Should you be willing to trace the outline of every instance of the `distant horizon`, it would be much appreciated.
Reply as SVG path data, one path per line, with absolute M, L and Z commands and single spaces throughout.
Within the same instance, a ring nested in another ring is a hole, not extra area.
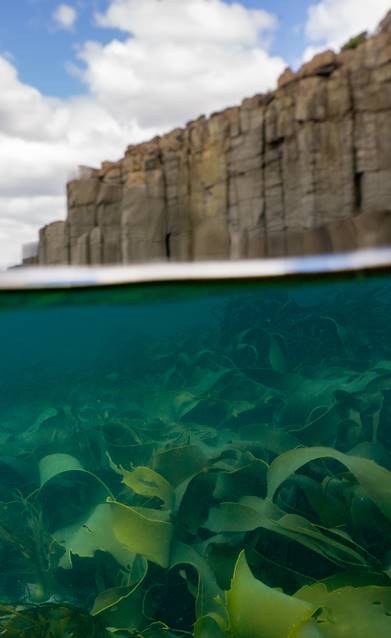
M 74 0 L 64 3 L 47 0 L 21 0 L 0 9 L 0 270 L 19 262 L 22 244 L 37 240 L 38 227 L 65 217 L 65 184 L 75 173 L 79 165 L 99 166 L 103 160 L 117 161 L 129 144 L 145 141 L 199 117 L 240 103 L 242 99 L 275 88 L 278 77 L 287 65 L 295 69 L 317 52 L 329 48 L 338 49 L 351 37 L 364 30 L 373 31 L 390 7 L 388 0 L 323 0 L 298 0 L 294 7 L 280 0 L 245 0 L 234 2 L 218 0 Z

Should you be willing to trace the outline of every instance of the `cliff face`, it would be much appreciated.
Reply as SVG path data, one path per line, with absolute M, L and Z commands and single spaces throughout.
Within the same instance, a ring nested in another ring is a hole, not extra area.
M 276 92 L 247 99 L 241 105 L 193 122 L 147 143 L 128 148 L 123 159 L 116 163 L 104 163 L 100 170 L 85 169 L 77 180 L 68 183 L 68 216 L 66 221 L 50 224 L 40 231 L 39 264 L 105 264 L 157 259 L 187 260 L 214 258 L 244 258 L 350 249 L 363 245 L 391 242 L 391 65 L 391 14 L 383 23 L 376 36 L 337 55 L 330 51 L 318 55 L 295 75 L 288 69 L 281 77 Z

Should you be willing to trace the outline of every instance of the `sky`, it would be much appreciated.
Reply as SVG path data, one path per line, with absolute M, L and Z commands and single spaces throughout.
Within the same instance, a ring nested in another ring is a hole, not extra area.
M 0 269 L 19 262 L 22 244 L 37 239 L 38 227 L 66 216 L 65 185 L 75 175 L 79 165 L 99 166 L 102 161 L 119 159 L 129 144 L 143 141 L 185 123 L 191 119 L 239 103 L 243 98 L 275 88 L 278 77 L 287 66 L 295 69 L 317 52 L 326 48 L 338 49 L 351 37 L 365 30 L 373 31 L 391 5 L 389 0 L 203 0 L 0 0 Z

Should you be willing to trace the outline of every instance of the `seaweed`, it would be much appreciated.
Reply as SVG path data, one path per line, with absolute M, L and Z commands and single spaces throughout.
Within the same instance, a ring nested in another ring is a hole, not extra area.
M 3 575 L 0 584 L 0 633 L 6 637 L 139 638 L 318 638 L 367 637 L 372 630 L 381 638 L 391 635 L 391 437 L 389 425 L 391 406 L 391 334 L 388 296 L 375 286 L 368 301 L 368 290 L 303 304 L 281 291 L 268 290 L 223 300 L 208 330 L 184 330 L 173 337 L 158 336 L 142 343 L 143 358 L 115 368 L 74 370 L 66 379 L 67 392 L 49 382 L 19 405 L 3 406 L 1 435 L 0 548 Z

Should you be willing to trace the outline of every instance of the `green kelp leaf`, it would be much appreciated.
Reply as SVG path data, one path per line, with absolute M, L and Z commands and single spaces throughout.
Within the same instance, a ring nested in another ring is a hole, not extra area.
M 255 549 L 246 544 L 246 554 L 250 563 L 256 567 L 258 574 L 262 574 L 262 579 L 272 587 L 279 587 L 284 583 L 284 589 L 289 590 L 289 592 L 296 591 L 298 588 L 316 581 L 313 577 L 308 574 L 308 559 L 307 561 L 301 552 L 302 559 L 296 560 L 294 549 L 293 547 L 293 553 L 290 548 L 280 539 L 271 537 L 268 542 L 258 542 L 257 549 Z M 292 555 L 295 566 L 293 564 L 291 557 Z M 224 589 L 230 589 L 229 586 Z
M 39 466 L 40 484 L 41 490 L 48 481 L 65 472 L 86 472 L 86 471 L 78 460 L 78 459 L 67 454 L 54 454 L 46 456 L 39 461 Z
M 222 613 L 223 594 L 217 583 L 215 576 L 205 559 L 192 547 L 183 543 L 177 542 L 173 546 L 171 558 L 170 569 L 183 565 L 189 565 L 195 569 L 198 575 L 198 587 L 196 605 L 197 618 L 213 612 L 220 614 Z
M 366 458 L 375 462 L 379 465 L 391 471 L 391 458 L 390 454 L 386 448 L 382 443 L 377 442 L 377 443 L 365 441 L 356 445 L 348 452 L 349 456 L 354 456 Z
M 19 451 L 15 450 L 17 456 L 22 449 L 30 452 L 37 449 L 42 444 L 42 433 L 47 425 L 51 423 L 54 418 L 58 416 L 58 409 L 48 406 L 41 409 L 33 424 L 18 435 L 18 445 Z M 23 421 L 26 421 L 26 417 L 31 419 L 30 415 L 26 415 Z M 15 427 L 15 422 L 13 422 L 12 429 L 13 431 Z
M 277 334 L 270 335 L 269 360 L 270 364 L 273 370 L 283 374 L 288 372 L 288 360 L 286 346 L 284 339 L 281 335 Z
M 192 567 L 198 573 L 198 579 L 196 599 L 196 622 L 194 628 L 194 638 L 222 638 L 226 636 L 225 629 L 228 623 L 228 618 L 224 602 L 224 596 L 222 591 L 219 587 L 214 574 L 207 562 L 195 549 L 182 543 L 177 542 L 173 546 L 170 569 L 183 565 Z
M 59 566 L 68 569 L 72 569 L 72 554 L 82 557 L 93 557 L 98 550 L 107 552 L 111 554 L 117 562 L 125 568 L 129 569 L 133 563 L 135 554 L 122 544 L 115 535 L 113 529 L 113 516 L 110 505 L 106 502 L 97 506 L 86 520 L 54 532 L 53 537 L 57 542 L 65 548 L 66 552 L 60 560 Z
M 194 638 L 230 638 L 226 629 L 221 626 L 221 622 L 219 617 L 216 618 L 211 615 L 207 615 L 197 620 L 194 626 L 194 630 L 193 634 Z
M 240 436 L 241 437 L 240 446 L 243 445 L 255 443 L 259 443 L 260 447 L 277 455 L 300 446 L 300 441 L 291 434 L 280 428 L 273 428 L 269 425 L 250 425 L 240 428 Z M 239 444 L 235 443 L 236 447 Z
M 239 400 L 237 401 L 233 401 L 227 402 L 227 412 L 228 416 L 237 419 L 241 415 L 246 413 L 254 409 L 256 403 L 245 400 Z
M 167 519 L 165 512 L 148 508 L 134 507 L 129 507 L 111 499 L 108 499 L 111 509 L 113 517 L 113 530 L 116 537 L 129 551 L 139 554 L 163 567 L 168 567 L 170 556 L 170 548 L 173 531 L 173 526 Z
M 368 546 L 379 549 L 385 541 L 388 547 L 391 536 L 391 521 L 387 519 L 375 504 L 366 494 L 361 486 L 355 485 L 351 489 L 352 497 L 350 503 L 350 519 L 356 538 Z
M 222 399 L 207 395 L 207 398 L 201 398 L 195 407 L 186 413 L 182 420 L 185 423 L 204 423 L 208 425 L 224 422 L 230 415 L 230 403 Z
M 99 487 L 104 490 L 107 494 L 112 495 L 109 489 L 105 484 L 97 475 L 85 469 L 77 459 L 71 455 L 58 453 L 43 457 L 39 462 L 40 489 L 42 490 L 48 483 L 68 473 L 81 473 L 87 477 L 90 477 L 99 484 Z
M 166 508 L 171 509 L 174 503 L 174 489 L 166 479 L 158 473 L 148 467 L 140 466 L 131 471 L 126 470 L 121 466 L 115 465 L 110 458 L 110 465 L 115 472 L 122 476 L 122 483 L 131 489 L 137 494 L 152 498 L 157 497 L 162 501 Z
M 227 605 L 230 619 L 232 635 L 236 638 L 289 638 L 295 630 L 303 625 L 316 612 L 317 606 L 309 602 L 289 596 L 279 591 L 269 587 L 254 577 L 247 563 L 244 551 L 242 551 L 236 564 L 230 590 L 227 594 Z
M 329 380 L 317 379 L 306 379 L 302 377 L 298 386 L 286 395 L 284 405 L 281 409 L 279 415 L 279 422 L 284 426 L 292 424 L 301 424 L 305 423 L 313 411 L 320 406 L 327 408 L 331 408 L 335 403 L 334 391 L 340 387 L 341 381 L 338 379 Z
M 191 392 L 185 390 L 176 394 L 173 400 L 173 410 L 178 420 L 179 420 L 183 417 L 194 408 L 198 405 L 199 401 L 201 400 L 200 397 Z
M 264 387 L 274 391 L 282 391 L 288 394 L 293 393 L 302 385 L 305 380 L 302 376 L 292 373 L 281 373 L 269 367 L 262 368 L 258 367 L 250 368 L 244 368 L 243 371 L 252 381 L 258 383 L 262 387 Z
M 164 387 L 160 388 L 158 392 L 150 392 L 148 396 L 148 403 L 143 407 L 150 419 L 155 419 L 159 418 L 165 421 L 175 421 L 183 418 L 196 408 L 202 399 L 211 392 L 216 384 L 227 372 L 228 368 L 223 368 L 216 371 L 210 371 L 206 372 L 200 369 L 200 375 L 194 384 L 187 376 L 186 390 L 180 389 L 183 385 L 183 380 L 179 383 L 175 385 L 179 386 L 177 390 L 168 390 Z
M 367 566 L 367 561 L 360 552 L 366 553 L 347 535 L 343 535 L 341 531 L 326 529 L 312 523 L 302 516 L 285 513 L 268 500 L 264 500 L 256 497 L 245 497 L 238 503 L 225 502 L 216 508 L 211 508 L 208 519 L 204 525 L 205 528 L 215 533 L 244 532 L 252 531 L 261 528 L 274 532 L 289 539 L 297 542 L 337 564 L 348 565 Z
M 284 426 L 294 424 L 302 424 L 308 422 L 308 427 L 311 422 L 311 415 L 318 409 L 322 407 L 325 413 L 335 405 L 336 401 L 335 392 L 339 393 L 338 396 L 347 398 L 358 393 L 365 393 L 370 383 L 375 383 L 379 374 L 370 370 L 358 376 L 352 371 L 344 369 L 336 369 L 328 376 L 309 379 L 302 377 L 298 377 L 299 381 L 296 387 L 287 392 L 284 405 L 281 409 L 279 415 L 279 422 Z M 316 432 L 314 423 L 313 431 Z
M 368 383 L 365 388 L 367 394 L 377 395 L 377 393 L 391 389 L 391 371 L 384 373 L 379 374 L 379 370 L 375 368 L 366 374 L 372 374 L 374 378 L 368 381 Z
M 177 630 L 178 629 L 170 629 L 166 624 L 159 621 L 155 621 L 157 622 L 153 622 L 144 629 L 142 629 L 142 633 L 135 635 L 133 634 L 128 638 L 191 638 L 192 634 L 190 632 Z
M 322 555 L 329 560 L 341 565 L 349 565 L 363 568 L 372 562 L 376 562 L 374 558 L 369 554 L 345 532 L 337 528 L 332 529 L 311 523 L 304 517 L 293 514 L 286 514 L 278 520 L 275 530 L 280 534 L 297 541 L 308 548 Z
M 329 323 L 330 326 L 332 326 L 344 351 L 345 355 L 347 352 L 347 330 L 337 322 L 334 318 L 326 316 L 320 316 L 319 319 Z
M 235 350 L 236 360 L 238 360 L 240 367 L 244 366 L 248 367 L 250 365 L 254 366 L 257 364 L 259 357 L 258 352 L 255 346 L 250 344 L 243 343 L 238 345 Z
M 372 461 L 364 458 L 351 456 L 330 448 L 315 447 L 313 448 L 303 448 L 289 451 L 284 453 L 274 460 L 268 471 L 268 497 L 272 499 L 281 484 L 300 468 L 310 462 L 321 459 L 333 459 L 338 461 L 350 471 L 361 485 L 367 494 L 376 504 L 386 517 L 391 519 L 391 472 Z
M 308 627 L 304 626 L 293 634 L 291 638 L 306 638 L 313 635 L 322 638 L 367 638 L 373 634 L 378 638 L 388 638 L 391 634 L 391 587 L 370 586 L 366 587 L 344 587 L 330 592 L 322 582 L 317 584 L 304 587 L 295 594 L 295 598 L 322 609 L 315 619 L 308 622 Z
M 95 600 L 91 611 L 91 615 L 96 616 L 100 616 L 105 626 L 110 627 L 138 627 L 144 623 L 143 604 L 143 599 L 144 593 L 143 586 L 148 570 L 148 562 L 143 556 L 135 556 L 129 575 L 129 581 L 127 586 L 111 588 L 99 594 Z
M 104 500 L 111 493 L 109 489 L 98 476 L 84 469 L 79 460 L 72 456 L 65 454 L 52 454 L 42 458 L 39 463 L 40 487 L 39 495 L 45 506 L 45 512 L 52 530 L 61 529 L 85 518 L 86 514 Z
M 291 435 L 297 437 L 301 445 L 319 445 L 332 444 L 336 441 L 338 434 L 338 430 L 341 419 L 335 406 L 330 407 L 328 406 L 318 406 L 312 410 L 308 416 L 304 427 L 297 428 L 288 430 Z
M 255 460 L 243 467 L 230 472 L 219 472 L 217 477 L 213 495 L 215 499 L 220 500 L 225 498 L 238 499 L 247 495 L 264 496 L 266 491 L 266 480 L 267 464 L 263 461 L 255 459 Z
M 180 485 L 176 490 L 176 523 L 177 527 L 182 528 L 191 534 L 195 534 L 206 518 L 208 514 L 208 509 L 214 501 L 213 493 L 218 475 L 216 472 L 205 471 L 198 474 Z
M 321 522 L 328 527 L 334 527 L 346 523 L 346 508 L 347 506 L 345 498 L 338 498 L 329 490 L 327 490 L 327 483 L 321 483 L 303 475 L 296 474 L 293 479 L 295 484 L 299 486 L 304 492 L 309 504 L 316 514 Z M 351 485 L 348 489 L 351 490 Z
M 185 446 L 175 447 L 159 451 L 154 455 L 153 462 L 153 469 L 164 477 L 172 486 L 176 487 L 186 479 L 200 472 L 207 462 L 208 458 L 200 446 L 194 445 L 189 445 Z
M 215 389 L 216 384 L 223 380 L 225 376 L 231 372 L 231 368 L 221 367 L 217 370 L 211 370 L 207 372 L 204 370 L 200 370 L 199 380 L 189 388 L 192 393 L 197 396 L 201 397 Z
M 361 587 L 375 586 L 388 587 L 390 586 L 390 580 L 385 573 L 372 572 L 368 571 L 364 572 L 356 571 L 340 572 L 319 581 L 326 586 L 328 591 L 331 591 L 342 588 L 347 586 L 356 588 Z
M 239 553 L 243 546 L 243 540 L 244 534 L 221 533 L 211 536 L 205 541 L 201 543 L 197 543 L 197 551 L 204 556 L 215 575 L 216 581 L 219 587 L 224 590 L 229 590 L 234 568 Z M 308 582 L 304 580 L 301 584 Z
M 58 410 L 52 406 L 48 406 L 42 409 L 29 430 L 31 431 L 35 431 L 39 429 L 41 425 L 45 423 L 49 419 L 54 417 L 58 415 Z

